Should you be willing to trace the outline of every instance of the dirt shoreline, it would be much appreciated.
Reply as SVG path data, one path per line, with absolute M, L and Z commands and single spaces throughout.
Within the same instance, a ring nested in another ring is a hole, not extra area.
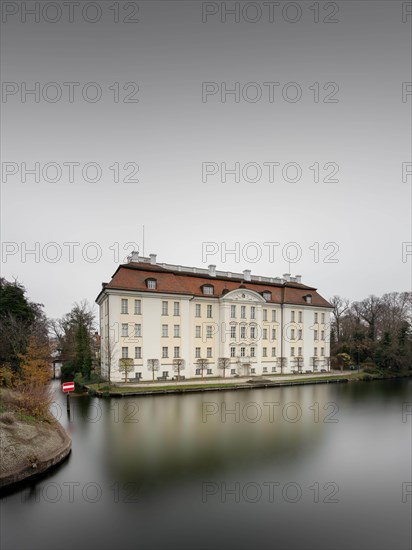
M 0 416 L 0 448 L 2 460 L 0 475 L 0 490 L 4 488 L 45 472 L 61 462 L 69 455 L 72 443 L 71 439 L 64 429 L 56 420 L 49 423 L 37 421 L 25 421 L 18 419 L 18 416 L 12 413 L 7 413 L 7 419 L 4 414 Z

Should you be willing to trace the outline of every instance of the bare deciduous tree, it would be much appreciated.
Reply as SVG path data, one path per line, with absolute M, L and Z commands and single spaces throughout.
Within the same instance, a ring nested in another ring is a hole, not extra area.
M 118 354 L 115 343 L 116 343 L 115 338 L 109 334 L 102 335 L 102 354 L 101 361 L 107 368 L 107 377 L 109 385 L 111 384 L 111 380 L 112 366 L 115 362 Z
M 223 376 L 225 379 L 225 376 L 226 370 L 230 368 L 230 358 L 222 357 L 221 356 L 218 360 L 218 368 L 223 371 Z
M 127 384 L 128 378 L 128 374 L 132 371 L 134 367 L 134 363 L 132 358 L 120 358 L 119 361 L 119 371 L 124 373 L 125 377 L 125 381 Z
M 148 359 L 147 362 L 148 370 L 152 372 L 153 382 L 155 378 L 155 372 L 159 370 L 159 360 L 157 359 Z
M 203 378 L 204 369 L 205 370 L 206 370 L 208 366 L 209 362 L 210 361 L 206 358 L 198 358 L 196 362 L 197 366 L 201 373 L 201 377 Z
M 370 295 L 369 297 L 359 302 L 355 302 L 352 304 L 352 308 L 361 319 L 367 323 L 368 329 L 368 336 L 372 341 L 376 341 L 378 319 L 382 312 L 383 308 L 382 300 L 376 296 Z
M 349 308 L 349 300 L 341 297 L 335 294 L 329 301 L 334 308 L 332 312 L 334 319 L 336 338 L 337 342 L 339 342 L 341 337 L 341 320 L 345 313 Z
M 183 371 L 185 367 L 185 363 L 184 359 L 180 358 L 174 358 L 173 361 L 173 368 L 176 373 L 177 371 L 177 379 L 180 380 L 180 373 L 182 369 Z

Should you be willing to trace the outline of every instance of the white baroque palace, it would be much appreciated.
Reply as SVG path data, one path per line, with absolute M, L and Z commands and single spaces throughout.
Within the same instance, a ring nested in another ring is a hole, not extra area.
M 158 263 L 154 254 L 143 258 L 135 251 L 128 259 L 128 263 L 120 265 L 109 283 L 104 283 L 96 301 L 100 308 L 101 356 L 101 375 L 112 382 L 125 380 L 125 364 L 128 370 L 127 379 L 136 381 L 171 380 L 179 372 L 184 378 L 254 376 L 267 376 L 285 373 L 329 370 L 329 333 L 331 305 L 312 288 L 301 283 L 301 277 L 284 274 L 282 278 L 255 276 L 248 269 L 240 273 L 217 271 L 213 264 L 206 269 Z

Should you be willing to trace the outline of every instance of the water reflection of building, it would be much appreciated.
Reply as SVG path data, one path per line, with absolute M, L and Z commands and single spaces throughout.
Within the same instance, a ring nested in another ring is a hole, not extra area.
M 324 422 L 327 415 L 333 420 L 330 409 L 324 409 L 333 391 L 330 385 L 315 385 L 255 390 L 244 392 L 213 392 L 182 395 L 155 396 L 142 398 L 134 397 L 112 401 L 100 401 L 106 409 L 103 415 L 102 425 L 105 439 L 104 463 L 112 478 L 120 480 L 161 480 L 216 473 L 226 470 L 234 473 L 247 466 L 261 465 L 263 460 L 273 464 L 301 461 L 316 452 L 327 427 Z M 314 410 L 313 403 L 318 403 L 320 411 Z
M 213 264 L 206 269 L 158 263 L 154 254 L 147 258 L 135 252 L 129 258 L 129 262 L 119 266 L 109 283 L 105 283 L 96 300 L 100 308 L 101 358 L 102 374 L 114 381 L 123 380 L 127 369 L 129 380 L 171 379 L 179 369 L 184 377 L 244 376 L 327 370 L 329 366 L 329 318 L 332 307 L 313 287 L 302 284 L 300 276 L 267 277 L 252 275 L 249 269 L 239 273 L 217 271 Z

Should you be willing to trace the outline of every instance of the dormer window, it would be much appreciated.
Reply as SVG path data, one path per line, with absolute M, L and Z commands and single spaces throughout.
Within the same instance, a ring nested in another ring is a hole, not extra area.
M 310 294 L 308 294 L 304 296 L 305 302 L 309 304 L 313 303 L 312 302 L 312 295 Z
M 213 285 L 203 285 L 202 288 L 203 294 L 212 295 L 213 295 L 214 291 L 214 289 Z
M 156 289 L 157 287 L 157 280 L 153 278 L 149 278 L 145 281 L 148 289 Z
M 264 291 L 263 294 L 263 298 L 268 301 L 270 301 L 272 298 L 272 293 L 269 291 Z

